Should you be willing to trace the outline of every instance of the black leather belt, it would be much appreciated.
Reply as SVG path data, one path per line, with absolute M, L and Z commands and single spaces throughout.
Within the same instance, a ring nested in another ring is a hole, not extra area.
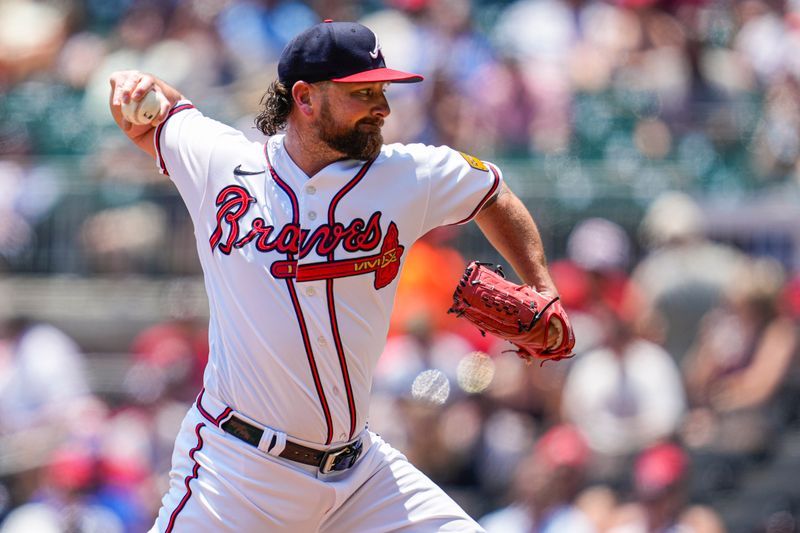
M 362 440 L 341 447 L 323 451 L 307 447 L 287 439 L 285 446 L 279 455 L 280 457 L 304 464 L 318 467 L 321 473 L 326 473 L 345 470 L 351 468 L 356 462 L 362 452 Z M 226 432 L 257 448 L 265 431 L 232 415 L 228 420 L 221 424 L 221 428 Z M 270 451 L 275 445 L 277 439 L 274 435 L 269 446 Z

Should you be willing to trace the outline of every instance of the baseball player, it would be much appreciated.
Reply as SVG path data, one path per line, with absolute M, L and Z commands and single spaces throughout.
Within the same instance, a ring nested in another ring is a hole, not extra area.
M 506 188 L 498 167 L 447 147 L 382 143 L 381 127 L 391 111 L 384 92 L 389 83 L 420 83 L 422 76 L 386 68 L 378 37 L 361 24 L 325 21 L 297 35 L 279 57 L 278 80 L 270 86 L 257 126 L 269 137 L 266 143 L 251 142 L 239 131 L 204 116 L 174 88 L 149 75 L 129 70 L 111 75 L 111 111 L 119 126 L 136 145 L 154 157 L 161 172 L 174 181 L 192 218 L 210 306 L 210 353 L 202 390 L 184 420 L 174 446 L 170 484 L 152 532 L 172 532 L 473 532 L 482 530 L 452 499 L 367 426 L 372 373 L 385 341 L 400 269 L 411 243 L 435 227 L 474 220 L 526 283 L 555 296 L 556 290 L 548 272 L 538 230 L 520 200 Z M 160 111 L 149 125 L 133 125 L 122 117 L 121 104 L 141 100 L 150 89 L 164 96 Z

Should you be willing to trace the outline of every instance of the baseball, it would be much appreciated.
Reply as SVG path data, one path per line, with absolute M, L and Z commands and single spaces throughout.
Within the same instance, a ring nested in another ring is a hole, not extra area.
M 148 124 L 159 115 L 161 108 L 161 102 L 164 97 L 155 91 L 151 90 L 139 101 L 132 100 L 126 104 L 122 104 L 121 109 L 124 118 L 133 124 L 142 125 Z

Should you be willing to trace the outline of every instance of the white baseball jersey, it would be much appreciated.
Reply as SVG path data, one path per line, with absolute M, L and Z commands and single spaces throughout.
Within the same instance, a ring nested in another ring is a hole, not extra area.
M 385 146 L 373 161 L 344 160 L 332 163 L 310 178 L 287 155 L 282 134 L 271 138 L 264 144 L 250 141 L 240 132 L 204 116 L 186 100 L 174 107 L 166 121 L 157 128 L 155 139 L 159 167 L 176 185 L 192 218 L 210 306 L 210 355 L 204 378 L 206 393 L 253 420 L 309 443 L 328 444 L 349 441 L 366 426 L 373 370 L 385 344 L 400 268 L 413 241 L 437 226 L 468 222 L 498 189 L 502 177 L 497 167 L 446 147 L 394 144 Z

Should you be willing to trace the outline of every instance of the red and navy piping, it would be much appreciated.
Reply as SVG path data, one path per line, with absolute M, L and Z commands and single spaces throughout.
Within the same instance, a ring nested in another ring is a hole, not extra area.
M 192 490 L 190 485 L 190 481 L 198 477 L 200 467 L 199 462 L 195 459 L 195 455 L 203 446 L 203 440 L 200 431 L 206 424 L 200 423 L 195 426 L 195 433 L 197 437 L 197 444 L 189 453 L 189 457 L 194 463 L 191 474 L 187 475 L 184 480 L 184 484 L 186 488 L 186 493 L 171 514 L 165 533 L 172 533 L 177 517 L 186 505 L 192 494 Z
M 218 427 L 223 420 L 230 415 L 233 410 L 229 406 L 216 418 L 206 411 L 202 404 L 202 399 L 206 389 L 203 388 L 198 396 L 196 402 L 196 406 L 201 415 L 214 425 Z
M 157 127 L 155 133 L 155 144 L 158 160 L 160 170 L 164 175 L 169 176 L 161 150 L 161 133 L 164 126 L 169 119 L 175 114 L 185 110 L 194 108 L 193 104 L 189 103 L 181 104 L 174 107 L 169 111 L 167 116 Z
M 477 215 L 483 207 L 492 197 L 496 191 L 500 183 L 500 176 L 499 172 L 493 164 L 486 163 L 493 173 L 494 179 L 492 186 L 487 193 L 472 212 L 465 218 L 457 222 L 447 225 L 458 225 L 463 224 L 469 221 Z

